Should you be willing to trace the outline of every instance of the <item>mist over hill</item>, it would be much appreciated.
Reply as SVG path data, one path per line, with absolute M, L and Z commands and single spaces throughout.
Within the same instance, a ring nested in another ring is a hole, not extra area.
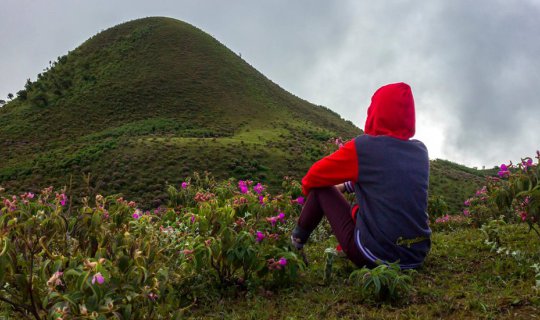
M 178 184 L 194 171 L 211 171 L 217 178 L 226 179 L 231 177 L 258 180 L 278 189 L 283 176 L 302 177 L 312 163 L 328 153 L 328 140 L 337 137 L 349 140 L 363 131 L 328 108 L 314 105 L 287 92 L 261 74 L 240 57 L 206 33 L 186 23 L 173 19 L 160 17 L 139 19 L 121 24 L 97 34 L 69 53 L 53 61 L 35 82 L 28 81 L 16 98 L 0 109 L 0 184 L 12 192 L 27 190 L 36 191 L 49 185 L 69 187 L 73 195 L 120 193 L 147 206 L 156 206 L 166 201 L 165 187 L 167 183 Z M 482 184 L 482 172 L 438 162 L 432 169 L 432 192 L 445 194 L 453 210 L 458 210 L 463 197 Z

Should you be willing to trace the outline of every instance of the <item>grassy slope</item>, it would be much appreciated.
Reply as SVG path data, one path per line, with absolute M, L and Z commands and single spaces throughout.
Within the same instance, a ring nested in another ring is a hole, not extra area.
M 520 267 L 512 257 L 497 254 L 493 252 L 483 243 L 484 238 L 479 229 L 462 229 L 452 232 L 434 232 L 433 246 L 424 266 L 414 277 L 414 291 L 410 297 L 394 304 L 377 305 L 360 299 L 355 287 L 347 282 L 348 275 L 352 268 L 344 262 L 337 265 L 335 276 L 329 285 L 323 284 L 323 249 L 334 244 L 332 240 L 308 246 L 308 254 L 312 264 L 305 273 L 303 283 L 295 288 L 274 293 L 263 293 L 245 297 L 226 298 L 209 305 L 201 306 L 191 311 L 188 316 L 196 318 L 251 319 L 429 319 L 437 318 L 450 319 L 491 319 L 495 318 L 516 319 L 531 319 L 540 312 L 540 294 L 533 289 L 534 275 L 528 265 Z M 527 234 L 525 226 L 510 225 L 503 232 L 503 243 L 511 248 L 521 250 L 531 257 L 539 258 L 540 240 L 535 234 Z
M 311 163 L 323 155 L 324 142 L 334 136 L 353 137 L 362 131 L 326 108 L 313 105 L 290 94 L 270 81 L 209 35 L 183 22 L 166 18 L 146 18 L 118 25 L 95 36 L 51 66 L 50 70 L 38 76 L 38 81 L 26 85 L 27 100 L 17 99 L 0 110 L 0 144 L 6 152 L 0 153 L 0 183 L 15 190 L 34 189 L 50 184 L 58 185 L 67 184 L 71 173 L 78 193 L 83 191 L 82 173 L 91 173 L 91 188 L 104 193 L 123 192 L 127 197 L 146 202 L 162 198 L 165 182 L 178 183 L 183 177 L 195 170 L 209 170 L 222 179 L 231 174 L 239 178 L 253 178 L 277 185 L 283 175 L 301 176 Z
M 118 193 L 149 206 L 163 202 L 166 183 L 179 183 L 183 177 L 194 171 L 211 171 L 219 178 L 248 178 L 265 182 L 276 188 L 284 175 L 300 178 L 312 163 L 325 154 L 325 141 L 336 136 L 351 138 L 362 131 L 324 107 L 316 106 L 294 96 L 277 86 L 212 37 L 188 24 L 170 18 L 145 18 L 121 24 L 96 35 L 54 63 L 33 83 L 28 83 L 19 98 L 0 109 L 0 184 L 14 192 L 29 190 L 36 191 L 48 185 L 69 185 L 71 178 L 75 195 L 97 192 L 108 194 Z M 450 163 L 434 162 L 432 167 L 431 194 L 444 194 L 452 212 L 460 210 L 461 203 L 481 182 L 477 175 Z M 90 185 L 86 184 L 83 177 L 90 173 Z
M 437 159 L 430 162 L 430 195 L 440 195 L 448 205 L 450 213 L 455 214 L 459 213 L 463 208 L 463 204 L 464 200 L 470 197 L 479 188 L 486 183 L 486 177 L 496 175 L 496 173 L 493 169 L 485 170 L 478 170 L 466 167 L 446 160 Z

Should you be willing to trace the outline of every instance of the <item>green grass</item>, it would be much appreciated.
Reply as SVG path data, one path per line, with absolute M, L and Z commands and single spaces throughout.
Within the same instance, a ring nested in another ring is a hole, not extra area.
M 329 240 L 309 245 L 306 250 L 311 263 L 303 276 L 302 284 L 290 289 L 273 292 L 260 292 L 252 294 L 242 294 L 236 297 L 225 297 L 210 304 L 198 306 L 185 315 L 194 318 L 245 319 L 429 319 L 437 318 L 452 319 L 529 319 L 540 313 L 540 292 L 533 290 L 534 276 L 528 264 L 519 265 L 514 258 L 493 252 L 483 243 L 484 237 L 479 230 L 466 228 L 455 231 L 434 233 L 432 249 L 423 267 L 414 275 L 413 292 L 408 298 L 392 304 L 371 302 L 361 299 L 358 289 L 347 281 L 349 273 L 354 270 L 351 264 L 343 260 L 336 264 L 334 275 L 330 283 L 325 283 L 323 279 L 324 269 L 323 252 L 325 248 L 335 246 L 335 241 Z M 528 234 L 524 225 L 511 225 L 506 227 L 503 234 L 504 242 L 510 247 L 523 251 L 528 258 L 540 260 L 540 239 L 534 234 Z

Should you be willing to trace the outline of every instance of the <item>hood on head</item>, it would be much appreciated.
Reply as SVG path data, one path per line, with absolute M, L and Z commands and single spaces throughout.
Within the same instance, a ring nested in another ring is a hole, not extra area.
M 366 134 L 376 136 L 381 135 L 385 135 L 404 140 L 406 140 L 414 136 L 415 132 L 415 112 L 413 95 L 410 86 L 402 82 L 399 83 L 389 84 L 382 87 L 377 90 L 372 97 L 370 105 L 367 112 L 367 117 L 364 130 Z

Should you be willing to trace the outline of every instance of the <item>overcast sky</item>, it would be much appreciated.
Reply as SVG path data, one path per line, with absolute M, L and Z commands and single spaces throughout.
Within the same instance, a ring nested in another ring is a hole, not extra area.
M 359 1 L 296 0 L 266 1 L 241 0 L 190 1 L 172 0 L 168 1 L 104 0 L 81 1 L 73 0 L 2 0 L 0 11 L 0 99 L 4 99 L 9 92 L 15 93 L 23 87 L 27 78 L 34 80 L 49 62 L 75 48 L 92 35 L 122 22 L 148 16 L 166 16 L 186 21 L 209 33 L 286 90 L 313 103 L 326 106 L 363 128 L 371 95 L 379 87 L 388 83 L 403 81 L 411 84 L 417 107 L 417 138 L 425 142 L 432 158 L 443 158 L 471 166 L 488 167 L 512 160 L 516 162 L 523 156 L 532 156 L 540 146 L 540 0 L 501 0 Z

